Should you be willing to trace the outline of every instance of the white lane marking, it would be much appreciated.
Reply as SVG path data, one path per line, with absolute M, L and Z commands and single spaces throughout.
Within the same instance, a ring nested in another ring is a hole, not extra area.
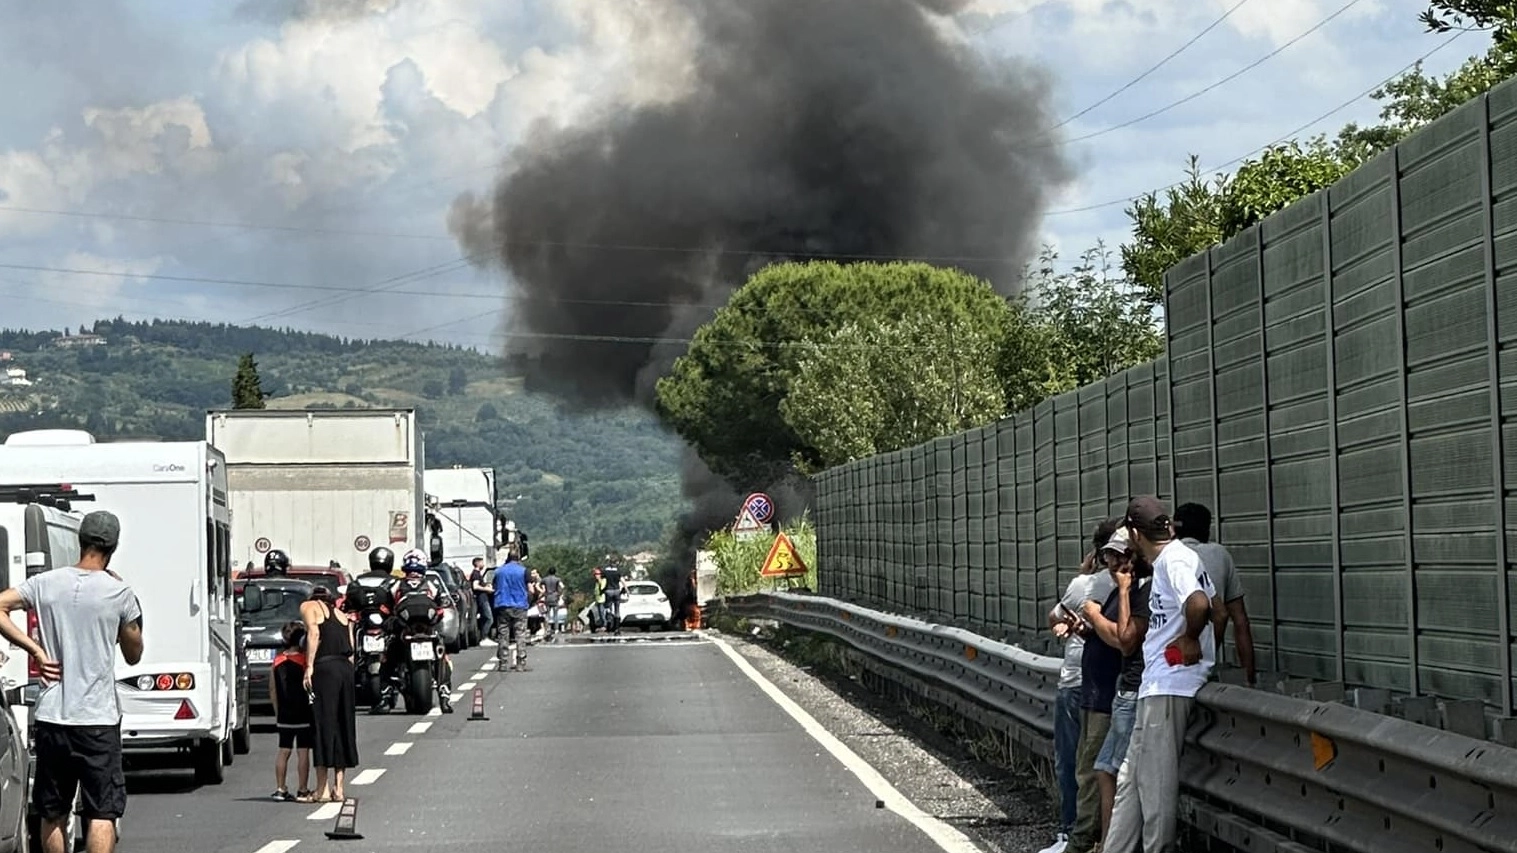
M 434 723 L 424 721 L 415 723 L 408 729 L 408 734 L 425 734 Z
M 916 827 L 946 853 L 980 853 L 980 849 L 963 833 L 939 819 L 924 812 L 904 796 L 874 768 L 815 720 L 810 714 L 787 696 L 721 638 L 711 637 L 710 641 L 715 645 L 772 700 L 792 718 L 815 740 L 859 779 L 888 808 Z
M 465 694 L 463 692 L 459 692 L 451 695 L 449 700 L 454 703 L 461 702 Z
M 425 716 L 432 717 L 440 717 L 442 714 L 440 707 L 433 707 Z
M 387 749 L 384 754 L 388 756 L 393 755 L 405 755 L 414 744 L 410 742 L 397 742 L 390 745 Z
M 276 840 L 270 842 L 257 850 L 256 853 L 286 853 L 299 844 L 299 840 Z
M 324 804 L 307 816 L 307 820 L 328 820 L 336 817 L 341 809 L 342 802 L 332 802 Z
M 372 784 L 378 780 L 387 770 L 384 768 L 370 768 L 364 770 L 349 780 L 349 784 L 360 786 Z
M 465 692 L 474 689 L 477 685 L 476 681 L 471 680 L 466 682 L 459 686 L 458 690 L 461 692 Z

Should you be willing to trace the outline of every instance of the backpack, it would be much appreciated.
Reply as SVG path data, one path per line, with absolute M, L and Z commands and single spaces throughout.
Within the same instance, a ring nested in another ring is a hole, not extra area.
M 403 581 L 395 590 L 394 614 L 405 623 L 418 622 L 430 622 L 437 604 L 431 593 L 428 584 L 424 581 L 414 583 Z
M 346 607 L 350 612 L 359 613 L 369 610 L 376 610 L 393 607 L 394 600 L 389 590 L 383 586 L 370 586 L 355 582 L 348 585 L 345 594 Z

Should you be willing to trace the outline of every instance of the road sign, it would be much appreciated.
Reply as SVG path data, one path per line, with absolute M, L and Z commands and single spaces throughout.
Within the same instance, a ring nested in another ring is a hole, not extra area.
M 761 568 L 760 576 L 772 578 L 805 576 L 807 568 L 794 545 L 787 535 L 783 533 L 778 534 Z
M 747 538 L 765 532 L 765 528 L 746 506 L 739 515 L 732 529 L 733 534 L 741 538 Z
M 357 551 L 362 552 L 368 551 L 371 546 L 371 540 L 365 535 L 360 535 L 354 539 L 354 546 Z
M 270 550 L 272 546 L 269 539 L 260 537 L 254 542 L 254 547 L 257 552 L 261 554 L 266 553 Z
M 774 518 L 774 505 L 772 500 L 766 493 L 752 493 L 744 500 L 744 509 L 750 513 L 759 524 L 768 524 Z

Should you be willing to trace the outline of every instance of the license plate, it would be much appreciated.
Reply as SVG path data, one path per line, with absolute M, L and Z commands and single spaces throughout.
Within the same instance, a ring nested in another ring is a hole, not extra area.
M 274 654 L 272 649 L 255 648 L 247 650 L 248 659 L 250 663 L 267 663 L 272 661 Z
M 381 635 L 365 635 L 362 639 L 362 648 L 365 653 L 382 653 L 385 649 L 385 637 Z
M 425 660 L 429 661 L 435 659 L 435 646 L 432 642 L 411 642 L 411 660 Z

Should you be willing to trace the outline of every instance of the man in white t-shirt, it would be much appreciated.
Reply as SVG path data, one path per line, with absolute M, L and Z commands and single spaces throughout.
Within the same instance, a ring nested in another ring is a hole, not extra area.
M 1195 695 L 1206 682 L 1215 662 L 1214 635 L 1211 612 L 1216 591 L 1197 552 L 1175 539 L 1170 517 L 1160 500 L 1145 496 L 1131 500 L 1124 522 L 1131 540 L 1154 568 L 1150 589 L 1150 620 L 1143 646 L 1144 670 L 1138 694 L 1136 721 L 1126 757 L 1120 769 L 1111 823 L 1103 849 L 1104 853 L 1171 853 L 1176 841 L 1179 782 L 1178 764 Z

